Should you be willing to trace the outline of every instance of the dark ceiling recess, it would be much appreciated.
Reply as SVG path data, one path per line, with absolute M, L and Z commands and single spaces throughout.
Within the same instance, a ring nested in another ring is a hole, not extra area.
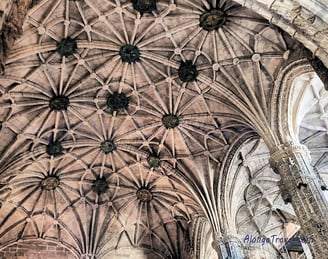
M 218 9 L 214 9 L 207 11 L 200 15 L 200 27 L 201 27 L 206 30 L 209 31 L 215 30 L 221 27 L 226 23 L 226 19 L 227 17 L 226 13 Z
M 167 128 L 168 129 L 177 127 L 179 124 L 179 118 L 175 115 L 169 114 L 167 114 L 163 116 L 162 119 L 163 126 Z
M 59 177 L 53 176 L 48 176 L 42 180 L 41 183 L 41 188 L 44 190 L 53 190 L 57 188 L 59 186 L 60 182 L 58 178 Z
M 151 13 L 151 12 L 156 10 L 157 9 L 156 4 L 156 0 L 132 0 L 132 2 L 134 10 L 135 10 L 141 13 Z
M 114 93 L 109 95 L 107 99 L 107 106 L 113 111 L 117 111 L 123 109 L 127 109 L 129 104 L 129 97 L 128 97 L 123 93 L 114 92 Z
M 153 199 L 153 195 L 152 195 L 151 191 L 146 188 L 143 187 L 143 188 L 138 189 L 137 193 L 136 194 L 137 198 L 141 201 L 144 202 L 148 202 L 152 200 Z
M 192 61 L 188 60 L 185 62 L 182 61 L 178 70 L 178 75 L 181 81 L 186 82 L 190 82 L 195 81 L 198 75 L 198 72 L 196 68 L 196 65 L 193 64 Z
M 102 142 L 100 148 L 103 153 L 108 154 L 116 150 L 116 147 L 113 141 L 111 140 L 105 140 L 107 141 Z
M 304 252 L 303 249 L 301 242 L 301 239 L 297 237 L 293 237 L 291 240 L 286 243 L 285 247 L 288 252 L 295 252 L 302 253 Z
M 119 54 L 121 57 L 122 62 L 126 62 L 130 64 L 136 62 L 140 60 L 140 52 L 137 46 L 132 45 L 128 44 L 124 45 L 120 48 Z
M 97 193 L 98 195 L 106 193 L 107 190 L 109 189 L 108 184 L 105 178 L 96 178 L 98 179 L 94 180 L 92 187 L 93 192 Z
M 61 41 L 57 43 L 57 47 L 56 50 L 63 58 L 63 56 L 68 57 L 72 55 L 76 52 L 77 48 L 77 44 L 75 39 L 70 39 L 72 38 L 68 37 L 61 40 Z
M 49 103 L 49 106 L 51 110 L 56 111 L 67 110 L 67 109 L 69 105 L 69 98 L 63 95 L 60 95 L 52 97 Z
M 47 154 L 51 155 L 49 156 L 53 156 L 55 157 L 63 154 L 64 149 L 61 143 L 62 142 L 56 141 L 54 142 L 50 142 L 47 146 L 46 150 Z
M 150 167 L 152 168 L 156 168 L 160 167 L 160 160 L 159 156 L 158 156 L 154 154 L 150 155 L 147 159 L 147 161 Z

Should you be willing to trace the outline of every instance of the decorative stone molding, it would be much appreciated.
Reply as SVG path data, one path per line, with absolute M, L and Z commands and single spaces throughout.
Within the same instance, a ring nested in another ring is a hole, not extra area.
M 272 112 L 271 117 L 271 127 L 273 131 L 278 136 L 280 143 L 285 143 L 290 141 L 295 138 L 290 131 L 291 126 L 288 112 L 290 109 L 290 97 L 292 89 L 294 88 L 290 86 L 294 84 L 295 79 L 307 73 L 313 73 L 313 69 L 312 67 L 306 58 L 300 59 L 298 60 L 293 57 L 298 55 L 294 52 L 295 54 L 291 53 L 286 65 L 278 74 L 275 83 L 271 100 L 271 107 Z
M 147 161 L 150 167 L 152 168 L 156 168 L 160 167 L 160 157 L 158 155 L 154 154 L 150 154 L 147 159 Z
M 107 99 L 107 105 L 111 110 L 112 111 L 118 111 L 123 109 L 127 109 L 129 105 L 129 97 L 128 97 L 123 93 L 114 92 L 114 93 L 109 95 Z
M 225 24 L 227 16 L 226 13 L 218 9 L 212 9 L 212 10 L 204 12 L 200 17 L 200 26 L 204 29 L 208 31 L 216 30 L 217 29 L 221 27 Z
M 169 114 L 165 114 L 162 118 L 162 122 L 164 127 L 168 129 L 172 129 L 178 126 L 179 124 L 179 117 L 177 115 Z
M 106 193 L 107 190 L 109 189 L 108 184 L 108 183 L 105 178 L 97 178 L 97 179 L 93 181 L 92 188 L 93 192 L 97 193 L 99 195 Z
M 48 176 L 42 180 L 41 183 L 41 189 L 44 190 L 53 190 L 57 188 L 59 186 L 60 182 L 59 178 L 55 176 Z
M 313 3 L 313 1 L 305 1 L 307 0 L 297 1 L 289 0 L 284 2 L 277 0 L 266 0 L 262 1 L 256 0 L 237 0 L 238 3 L 258 13 L 259 13 L 273 24 L 279 27 L 305 46 L 327 66 L 328 62 L 327 35 L 326 31 L 328 26 L 327 19 L 325 16 L 326 12 L 326 5 L 319 2 Z
M 57 47 L 56 50 L 62 57 L 66 57 L 66 58 L 72 55 L 76 52 L 77 48 L 77 44 L 75 39 L 70 39 L 72 38 L 68 37 L 61 40 L 61 41 L 57 43 Z
M 107 154 L 111 153 L 117 149 L 117 148 L 113 141 L 111 140 L 106 140 L 102 142 L 100 146 L 100 150 L 105 154 Z
M 137 198 L 141 201 L 144 202 L 148 202 L 152 200 L 153 199 L 153 195 L 149 189 L 143 187 L 143 188 L 138 189 L 136 193 Z
M 287 144 L 280 146 L 278 150 L 271 154 L 270 163 L 272 168 L 275 168 L 275 172 L 279 172 L 285 196 L 285 202 L 290 201 L 292 204 L 304 234 L 305 235 L 314 239 L 314 242 L 309 244 L 311 251 L 314 256 L 319 256 L 328 249 L 328 245 L 326 241 L 326 236 L 328 232 L 328 224 L 327 220 L 328 208 L 328 204 L 322 192 L 320 180 L 319 180 L 310 163 L 310 157 L 306 147 L 292 143 L 287 143 Z

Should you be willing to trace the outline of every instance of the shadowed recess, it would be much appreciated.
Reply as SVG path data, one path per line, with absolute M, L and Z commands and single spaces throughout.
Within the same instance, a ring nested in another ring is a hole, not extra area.
M 63 95 L 60 95 L 52 97 L 49 103 L 49 105 L 50 109 L 54 111 L 67 110 L 67 109 L 69 105 L 69 98 Z
M 61 143 L 62 142 L 56 141 L 54 142 L 50 142 L 47 146 L 46 150 L 47 154 L 49 154 L 51 156 L 58 156 L 63 154 L 64 149 Z
M 221 27 L 226 23 L 226 19 L 227 17 L 226 13 L 218 9 L 212 9 L 201 14 L 200 17 L 200 27 L 201 27 L 206 30 L 209 31 L 215 30 Z
M 188 60 L 185 62 L 182 61 L 178 70 L 178 75 L 181 81 L 186 82 L 190 82 L 195 81 L 198 75 L 198 72 L 196 68 L 196 65 L 193 64 L 192 61 Z
M 129 97 L 127 97 L 124 93 L 120 93 L 116 92 L 114 93 L 109 95 L 107 99 L 107 104 L 108 108 L 109 108 L 113 111 L 117 111 L 123 109 L 127 109 L 129 104 Z
M 116 147 L 113 141 L 111 140 L 105 140 L 107 141 L 102 142 L 100 148 L 103 153 L 108 154 L 116 150 Z
M 119 54 L 121 57 L 122 62 L 126 62 L 130 64 L 136 62 L 140 60 L 140 53 L 138 47 L 134 46 L 135 45 L 125 44 L 127 45 L 123 45 L 120 49 Z
M 98 195 L 106 193 L 107 190 L 109 189 L 108 184 L 105 178 L 96 178 L 98 179 L 94 180 L 92 187 L 93 192 L 97 193 Z
M 136 195 L 139 200 L 143 202 L 148 202 L 152 200 L 153 198 L 153 196 L 151 192 L 146 188 L 141 188 L 137 191 Z
M 151 12 L 156 10 L 157 9 L 156 4 L 156 0 L 133 0 L 130 2 L 132 2 L 134 10 L 135 10 L 141 13 L 151 13 Z
M 41 183 L 41 188 L 44 190 L 53 190 L 57 188 L 59 186 L 60 182 L 58 178 L 59 177 L 53 176 L 48 176 L 42 180 Z
M 177 127 L 179 124 L 179 118 L 175 115 L 169 114 L 167 114 L 163 116 L 162 119 L 163 126 L 168 129 Z
M 150 167 L 152 168 L 156 168 L 160 167 L 160 160 L 159 156 L 155 155 L 156 154 L 151 154 L 147 159 L 147 161 Z
M 57 47 L 56 50 L 63 58 L 63 56 L 68 57 L 72 55 L 76 52 L 77 48 L 77 44 L 75 39 L 70 39 L 72 38 L 68 37 L 61 40 L 61 41 L 57 43 Z

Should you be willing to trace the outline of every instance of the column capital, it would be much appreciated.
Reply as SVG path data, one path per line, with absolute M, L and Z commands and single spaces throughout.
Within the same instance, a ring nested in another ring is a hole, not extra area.
M 243 253 L 243 249 L 242 244 L 239 238 L 234 235 L 226 234 L 228 235 L 215 235 L 212 243 L 212 247 L 215 249 L 219 256 L 219 258 L 230 259 L 240 259 L 244 258 Z
M 323 188 L 322 181 L 320 180 L 320 176 L 310 163 L 311 159 L 308 149 L 303 145 L 292 143 L 287 143 L 277 147 L 271 154 L 270 161 L 270 165 L 273 170 L 281 176 L 281 183 L 280 185 L 282 197 L 285 203 L 291 203 L 298 218 L 299 223 L 303 232 L 308 238 L 312 238 L 314 242 L 310 244 L 310 248 L 313 255 L 317 256 L 328 249 L 328 244 L 326 241 L 326 235 L 328 232 L 328 223 L 327 219 L 328 209 L 328 204 L 322 192 Z
M 277 146 L 271 153 L 270 162 L 273 161 L 282 161 L 280 160 L 288 157 L 296 153 L 300 153 L 307 156 L 307 158 L 311 159 L 310 158 L 310 154 L 309 151 L 307 147 L 301 144 L 298 144 L 291 142 L 283 144 Z
M 299 166 L 303 165 L 306 166 L 310 166 L 311 157 L 309 151 L 306 146 L 300 144 L 296 144 L 291 142 L 289 143 L 283 144 L 276 147 L 276 148 L 271 154 L 269 162 L 271 167 L 275 173 L 280 174 L 278 173 L 286 172 L 286 170 L 281 170 L 280 167 L 286 167 L 286 166 L 292 169 L 293 168 L 297 170 L 300 170 Z
M 214 235 L 213 239 L 212 244 L 211 243 L 213 249 L 219 254 L 221 253 L 221 250 L 224 245 L 225 241 L 224 243 L 224 237 L 221 235 Z

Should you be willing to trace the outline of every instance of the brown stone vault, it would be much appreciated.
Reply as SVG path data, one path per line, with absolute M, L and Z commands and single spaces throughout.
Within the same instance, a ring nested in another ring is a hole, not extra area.
M 185 0 L 3 0 L 0 5 L 0 258 L 79 258 L 83 259 L 146 258 L 184 259 L 189 258 L 299 258 L 316 258 L 327 250 L 328 208 L 326 189 L 328 162 L 328 98 L 327 89 L 328 40 L 325 1 Z M 290 245 L 286 240 L 293 237 L 307 238 Z

